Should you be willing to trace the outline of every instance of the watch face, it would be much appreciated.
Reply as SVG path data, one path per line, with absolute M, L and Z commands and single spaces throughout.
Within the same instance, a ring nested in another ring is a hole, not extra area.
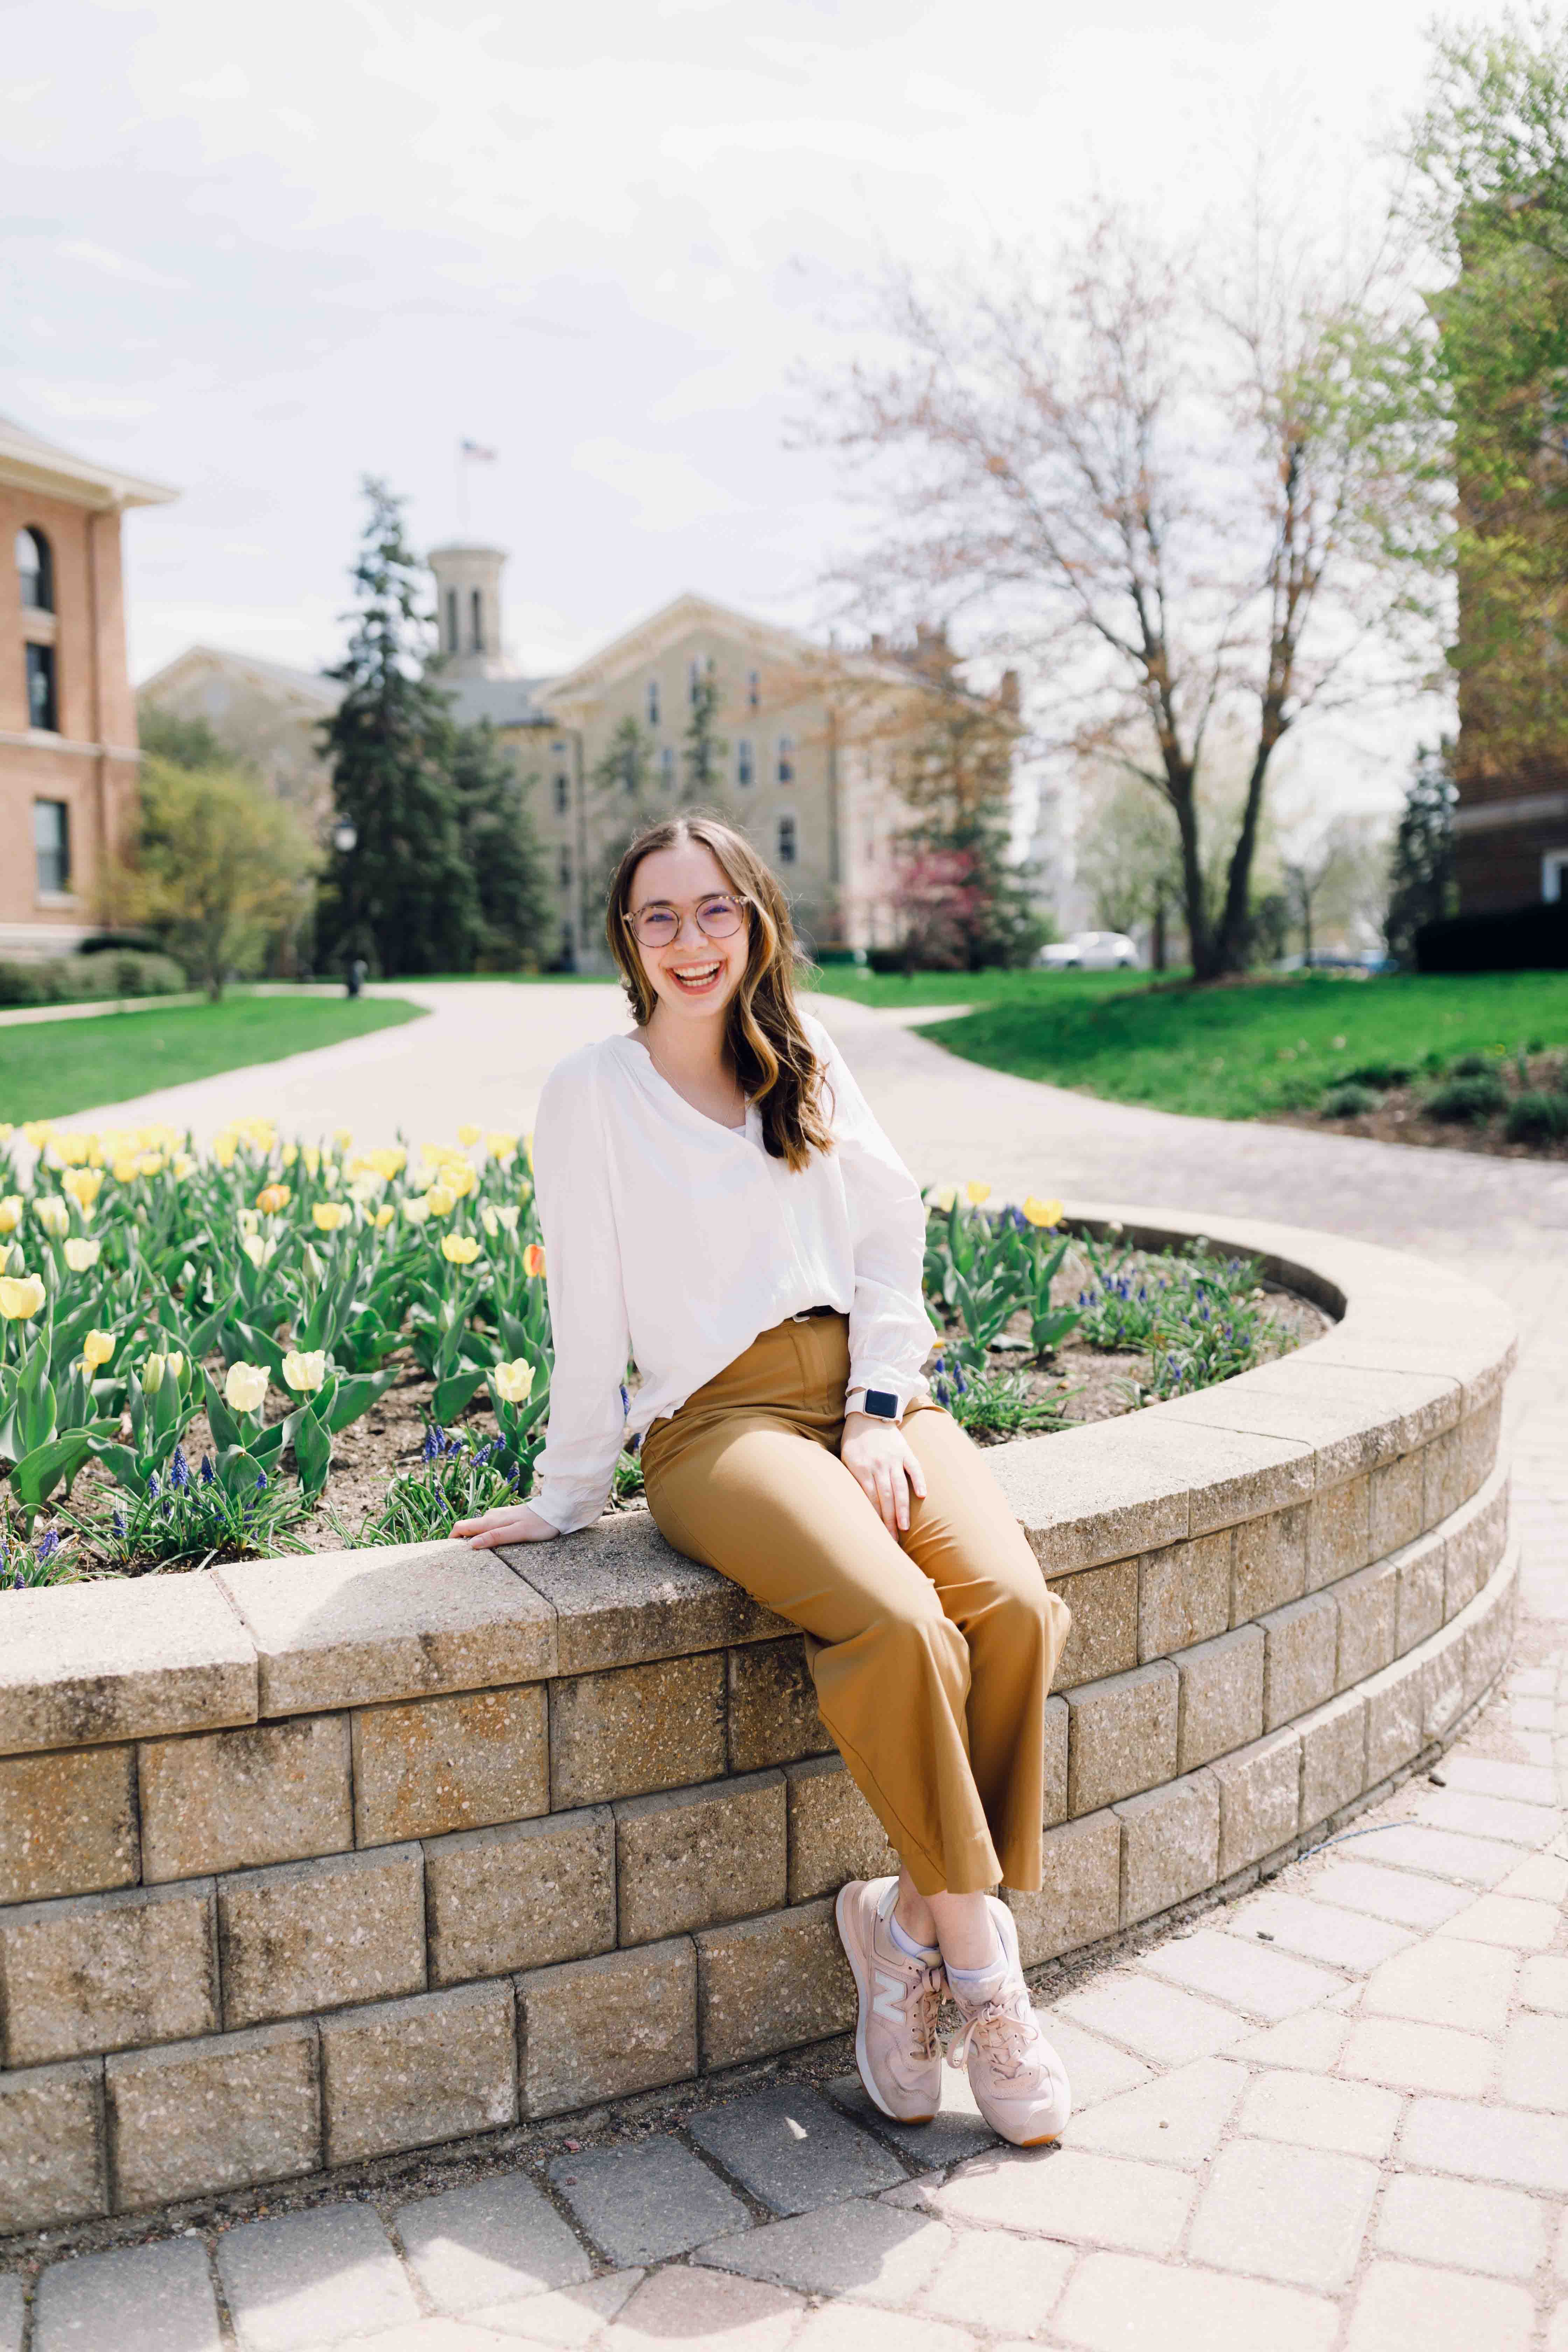
M 865 1402 L 865 1410 L 869 1414 L 896 1421 L 898 1415 L 898 1402 L 896 1396 L 890 1392 L 868 1390 Z

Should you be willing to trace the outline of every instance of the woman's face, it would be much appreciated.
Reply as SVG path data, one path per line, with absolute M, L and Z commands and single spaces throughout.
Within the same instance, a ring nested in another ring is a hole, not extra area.
M 728 937 L 709 938 L 696 922 L 696 909 L 716 894 L 739 895 L 711 851 L 700 842 L 683 842 L 647 855 L 635 868 L 626 909 L 634 917 L 657 906 L 671 908 L 679 918 L 679 928 L 668 943 L 647 944 L 634 936 L 634 944 L 649 983 L 669 1017 L 691 1021 L 710 1019 L 721 1012 L 743 977 L 749 954 L 751 908 L 742 906 L 742 925 Z

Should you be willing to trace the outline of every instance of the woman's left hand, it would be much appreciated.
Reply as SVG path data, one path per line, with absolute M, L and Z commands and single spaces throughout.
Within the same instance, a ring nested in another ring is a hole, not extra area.
M 879 1512 L 889 1532 L 897 1539 L 909 1528 L 910 1494 L 923 1499 L 927 1490 L 921 1465 L 898 1425 L 873 1415 L 852 1412 L 846 1417 L 840 1448 L 841 1458 Z

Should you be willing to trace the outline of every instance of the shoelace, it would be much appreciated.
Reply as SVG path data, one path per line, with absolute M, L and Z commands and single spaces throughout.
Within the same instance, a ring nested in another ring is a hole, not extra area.
M 940 1965 L 923 1968 L 911 1984 L 903 2007 L 909 2025 L 912 2054 L 921 2061 L 928 2061 L 939 2053 L 940 2006 L 947 1987 L 944 1970 Z
M 1016 1992 L 1010 1990 L 995 1995 L 965 2018 L 963 2025 L 948 2047 L 947 2063 L 957 2069 L 965 2065 L 973 2042 L 979 2042 L 996 2074 L 1003 2080 L 1016 2080 L 1030 2064 L 1030 2047 L 1035 2032 L 1032 2009 L 1024 2013 Z

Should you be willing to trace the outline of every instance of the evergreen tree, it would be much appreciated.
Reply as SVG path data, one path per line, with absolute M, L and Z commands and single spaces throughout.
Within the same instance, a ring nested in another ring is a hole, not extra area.
M 1453 823 L 1457 792 L 1452 772 L 1453 742 L 1445 737 L 1436 751 L 1424 746 L 1418 751 L 1394 839 L 1390 864 L 1388 902 L 1383 928 L 1388 949 L 1403 966 L 1415 967 L 1415 934 L 1425 924 L 1458 911 Z
M 683 757 L 686 770 L 685 803 L 710 804 L 716 801 L 722 784 L 722 768 L 730 747 L 716 732 L 714 722 L 721 698 L 718 682 L 710 667 L 700 674 L 690 688 L 689 704 L 690 714 L 685 738 Z
M 605 902 L 618 861 L 631 839 L 659 815 L 670 814 L 667 796 L 661 803 L 653 782 L 651 741 L 634 715 L 622 719 L 587 779 L 592 794 L 586 885 L 590 923 Z
M 367 478 L 363 488 L 370 510 L 352 576 L 356 593 L 349 652 L 330 674 L 346 688 L 337 711 L 321 730 L 332 767 L 335 819 L 354 826 L 355 846 L 333 855 L 318 919 L 324 959 L 363 954 L 384 974 L 471 969 L 483 928 L 477 880 L 463 851 L 458 793 L 454 784 L 455 731 L 441 688 L 422 674 L 431 625 L 421 601 L 423 569 L 404 534 L 403 505 L 380 480 Z
M 544 856 L 527 802 L 538 777 L 522 782 L 488 719 L 477 726 L 454 728 L 451 774 L 457 796 L 460 850 L 477 887 L 480 922 L 478 960 L 486 968 L 502 971 L 538 964 L 552 922 L 552 899 Z

